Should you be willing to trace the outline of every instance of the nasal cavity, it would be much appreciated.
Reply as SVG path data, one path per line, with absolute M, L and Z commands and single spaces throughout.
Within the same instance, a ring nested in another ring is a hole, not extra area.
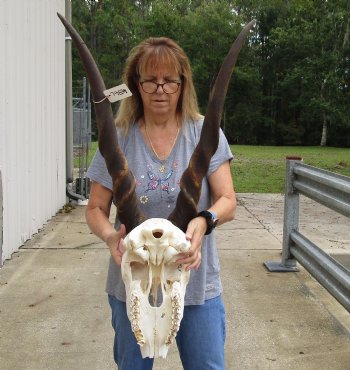
M 163 233 L 163 231 L 161 230 L 154 230 L 153 232 L 152 230 L 152 235 L 153 233 L 154 238 L 158 239 L 162 237 Z

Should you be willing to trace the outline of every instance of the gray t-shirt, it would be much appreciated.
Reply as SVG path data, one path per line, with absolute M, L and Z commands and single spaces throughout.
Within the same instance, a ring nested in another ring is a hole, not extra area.
M 126 136 L 118 130 L 118 136 L 119 144 L 126 156 L 129 167 L 136 180 L 136 191 L 139 207 L 147 217 L 167 218 L 174 208 L 179 190 L 179 182 L 182 174 L 187 167 L 192 153 L 199 139 L 203 120 L 185 123 L 180 131 L 177 141 L 167 160 L 159 160 L 145 142 L 139 128 L 138 123 L 132 124 Z M 196 305 L 203 304 L 205 300 L 213 298 L 221 294 L 222 288 L 220 277 L 220 269 L 214 231 L 209 235 L 204 237 L 202 245 L 202 261 L 198 271 L 191 270 L 189 283 L 186 290 L 185 305 Z M 99 183 L 112 191 L 112 181 L 106 167 L 105 162 L 98 149 L 88 170 L 87 175 L 91 180 Z M 124 284 L 121 275 L 121 269 L 110 259 L 106 288 L 106 292 L 122 301 L 126 300 Z M 220 129 L 220 139 L 218 148 L 211 161 L 207 176 L 214 172 L 222 163 L 233 158 L 230 148 L 222 131 Z M 198 211 L 209 209 L 211 203 L 210 192 L 207 177 L 203 179 L 201 196 L 197 207 Z M 118 219 L 115 226 L 118 227 Z

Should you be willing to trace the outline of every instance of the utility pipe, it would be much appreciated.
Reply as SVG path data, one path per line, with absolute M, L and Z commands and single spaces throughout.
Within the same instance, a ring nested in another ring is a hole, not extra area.
M 73 178 L 73 119 L 72 96 L 72 56 L 71 52 L 72 48 L 72 40 L 70 36 L 66 30 L 65 32 L 65 79 L 66 101 L 66 194 L 70 199 L 77 200 L 83 200 L 87 199 L 83 196 L 74 192 L 72 188 Z M 71 0 L 65 0 L 65 17 L 71 22 Z

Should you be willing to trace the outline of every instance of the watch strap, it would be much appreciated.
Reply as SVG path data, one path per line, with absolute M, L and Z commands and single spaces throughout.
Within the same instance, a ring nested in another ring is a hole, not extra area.
M 218 219 L 215 213 L 215 212 L 207 210 L 197 213 L 199 217 L 203 217 L 206 219 L 207 225 L 207 229 L 205 233 L 205 235 L 209 235 L 216 226 L 219 220 Z

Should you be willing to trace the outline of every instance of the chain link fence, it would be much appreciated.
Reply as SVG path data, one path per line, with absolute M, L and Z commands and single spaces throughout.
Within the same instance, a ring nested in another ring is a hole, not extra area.
M 73 146 L 74 168 L 74 181 L 75 193 L 81 195 L 87 199 L 89 195 L 90 187 L 89 179 L 86 177 L 86 173 L 88 166 L 89 151 L 91 150 L 91 139 L 92 135 L 91 124 L 91 112 L 90 87 L 85 77 L 84 77 L 82 81 L 77 81 L 73 87 Z

